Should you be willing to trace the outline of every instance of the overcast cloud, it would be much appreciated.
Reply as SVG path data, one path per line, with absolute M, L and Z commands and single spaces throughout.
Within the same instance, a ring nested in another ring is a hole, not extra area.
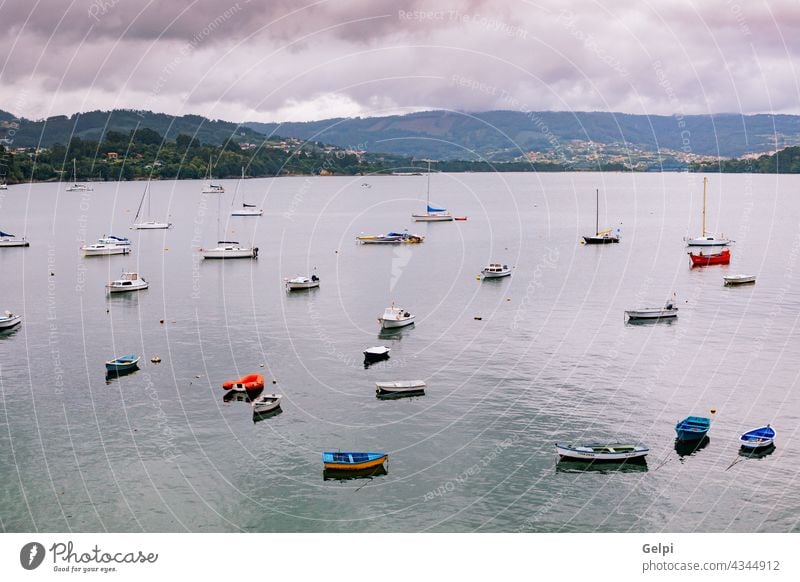
M 769 112 L 800 113 L 798 74 L 794 64 L 800 45 L 800 10 L 795 0 L 586 2 L 575 0 L 446 0 L 442 1 L 330 0 L 313 2 L 177 0 L 166 2 L 130 0 L 0 0 L 0 108 L 30 118 L 98 109 L 135 108 L 240 121 L 296 121 L 342 116 L 371 116 L 426 109 L 485 110 L 592 110 L 658 114 L 726 112 Z

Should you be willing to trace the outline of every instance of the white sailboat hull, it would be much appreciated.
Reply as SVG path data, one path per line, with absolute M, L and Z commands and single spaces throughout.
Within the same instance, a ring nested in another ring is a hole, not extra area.
M 703 237 L 699 238 L 687 239 L 687 246 L 699 246 L 703 247 L 718 246 L 725 246 L 729 245 L 731 241 L 727 239 L 719 239 L 712 237 Z
M 131 251 L 130 247 L 126 246 L 96 245 L 98 246 L 87 246 L 81 247 L 81 250 L 85 256 L 104 256 L 122 254 L 129 254 Z
M 0 247 L 28 247 L 29 243 L 27 240 L 23 239 L 4 238 L 0 240 Z
M 419 215 L 415 214 L 412 214 L 412 219 L 416 222 L 435 222 L 452 221 L 453 219 L 452 215 L 448 214 L 437 214 L 433 213 L 431 214 L 423 214 Z
M 211 249 L 201 249 L 202 256 L 206 259 L 226 259 L 249 258 L 257 258 L 257 249 L 244 247 L 228 247 L 224 248 L 218 247 Z
M 238 209 L 240 210 L 235 210 L 230 213 L 231 216 L 262 216 L 264 211 L 260 209 L 254 209 L 250 210 L 246 209 Z
M 158 229 L 168 229 L 172 227 L 172 223 L 159 222 L 152 220 L 133 224 L 130 228 L 135 230 Z

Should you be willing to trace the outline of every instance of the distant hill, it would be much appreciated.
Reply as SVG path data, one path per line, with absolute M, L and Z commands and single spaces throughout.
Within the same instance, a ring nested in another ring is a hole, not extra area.
M 684 153 L 728 157 L 736 157 L 749 153 L 770 151 L 792 145 L 800 145 L 800 115 L 740 115 L 732 114 L 679 116 L 651 116 L 596 112 L 536 112 L 494 111 L 470 114 L 444 111 L 429 111 L 399 116 L 327 120 L 301 123 L 266 123 L 248 122 L 243 125 L 265 134 L 276 133 L 283 136 L 315 140 L 347 148 L 359 148 L 369 151 L 438 159 L 475 159 L 476 155 L 497 161 L 513 159 L 529 151 L 562 151 L 567 158 L 575 142 L 590 142 L 594 144 L 621 144 L 651 152 L 666 149 Z
M 12 114 L 0 110 L 0 140 L 8 138 L 10 129 L 17 130 L 12 134 L 14 147 L 50 147 L 57 143 L 68 144 L 73 136 L 84 140 L 99 141 L 109 131 L 116 131 L 126 133 L 138 127 L 152 129 L 169 140 L 173 140 L 180 134 L 186 134 L 197 138 L 200 142 L 213 145 L 220 145 L 231 139 L 235 141 L 260 141 L 264 138 L 254 130 L 228 121 L 211 120 L 195 115 L 187 115 L 179 117 L 147 111 L 124 110 L 102 111 L 94 111 L 66 116 L 56 116 L 36 121 L 26 119 L 16 120 Z M 19 128 L 8 127 L 7 123 L 19 122 Z

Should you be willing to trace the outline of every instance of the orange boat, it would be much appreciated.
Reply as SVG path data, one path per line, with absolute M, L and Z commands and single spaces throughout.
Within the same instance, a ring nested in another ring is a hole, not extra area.
M 262 390 L 265 384 L 263 376 L 259 374 L 249 374 L 238 379 L 229 381 L 223 383 L 222 387 L 227 390 L 242 391 L 249 391 Z
M 726 249 L 718 253 L 705 254 L 701 251 L 699 254 L 688 253 L 692 263 L 692 267 L 697 266 L 704 266 L 720 264 L 730 264 L 730 250 Z

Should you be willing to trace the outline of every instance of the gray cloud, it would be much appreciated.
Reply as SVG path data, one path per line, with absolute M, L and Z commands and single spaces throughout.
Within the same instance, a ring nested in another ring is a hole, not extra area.
M 188 112 L 235 120 L 280 120 L 322 118 L 340 115 L 368 115 L 432 108 L 468 110 L 509 109 L 608 110 L 636 113 L 777 112 L 800 113 L 798 78 L 793 62 L 800 51 L 800 13 L 792 0 L 758 1 L 721 0 L 712 4 L 687 0 L 626 4 L 611 2 L 497 0 L 393 1 L 386 0 L 294 2 L 175 0 L 167 2 L 120 0 L 76 0 L 69 4 L 56 1 L 6 0 L 0 7 L 5 32 L 0 42 L 0 108 L 31 117 L 115 107 L 147 108 L 179 114 Z

